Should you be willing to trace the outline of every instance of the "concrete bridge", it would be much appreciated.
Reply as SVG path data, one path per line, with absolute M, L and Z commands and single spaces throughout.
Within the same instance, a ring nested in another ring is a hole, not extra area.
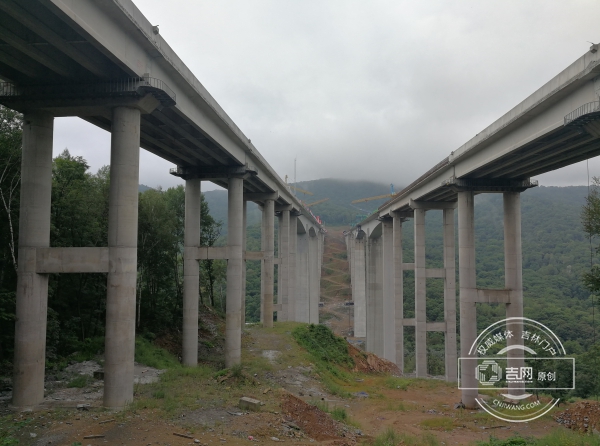
M 456 315 L 455 208 L 458 213 L 458 264 L 460 323 L 460 357 L 467 358 L 475 356 L 469 352 L 477 336 L 476 302 L 505 303 L 507 317 L 523 317 L 523 301 L 520 194 L 538 183 L 531 177 L 600 155 L 600 71 L 598 45 L 592 45 L 589 51 L 530 96 L 413 182 L 345 236 L 350 259 L 353 296 L 355 304 L 355 336 L 367 336 L 367 349 L 396 363 L 403 369 L 404 347 L 403 326 L 415 326 L 416 376 L 427 377 L 427 331 L 437 331 L 445 334 L 445 371 L 447 381 L 457 381 Z M 480 289 L 476 284 L 474 220 L 474 195 L 480 193 L 502 193 L 504 206 L 504 233 L 505 285 L 503 289 Z M 443 210 L 443 269 L 427 268 L 425 260 L 425 215 L 428 210 Z M 426 321 L 426 282 L 428 278 L 444 279 L 444 321 Z M 407 269 L 415 272 L 415 318 L 403 318 L 403 273 Z M 461 384 L 470 389 L 462 391 L 463 403 L 468 407 L 476 407 L 477 383 L 474 367 L 466 367 L 462 361 Z M 402 256 L 402 222 L 412 218 L 414 226 L 414 263 L 404 263 Z M 507 340 L 508 346 L 521 343 L 522 325 L 514 325 L 514 338 Z M 509 367 L 522 367 L 522 360 L 508 355 Z
M 24 114 L 13 396 L 13 405 L 21 409 L 33 408 L 43 401 L 48 282 L 49 273 L 107 273 L 107 289 L 104 406 L 119 409 L 133 400 L 133 378 L 137 252 L 139 153 L 141 147 L 177 165 L 172 173 L 185 179 L 184 295 L 183 300 L 183 364 L 191 366 L 197 365 L 198 334 L 199 259 L 227 259 L 226 366 L 241 362 L 241 332 L 244 322 L 245 260 L 262 260 L 261 320 L 267 328 L 273 325 L 273 312 L 277 310 L 277 319 L 318 323 L 319 282 L 324 230 L 309 209 L 305 209 L 246 137 L 130 0 L 0 0 L 0 103 Z M 108 248 L 75 247 L 54 249 L 49 245 L 53 118 L 61 116 L 77 116 L 111 132 L 111 145 Z M 226 248 L 200 247 L 200 186 L 202 180 L 213 182 L 228 189 L 228 243 Z M 246 201 L 258 202 L 262 210 L 262 248 L 260 252 L 245 251 Z M 274 258 L 274 216 L 279 218 L 279 256 Z M 279 295 L 274 305 L 274 265 L 278 263 Z

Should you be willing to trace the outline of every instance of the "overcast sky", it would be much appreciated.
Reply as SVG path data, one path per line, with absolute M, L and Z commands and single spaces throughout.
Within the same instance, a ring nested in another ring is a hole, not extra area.
M 189 68 L 283 179 L 287 173 L 293 181 L 295 157 L 298 181 L 326 178 L 363 179 L 406 185 L 478 133 L 589 50 L 590 42 L 600 42 L 600 0 L 487 0 L 449 1 L 409 0 L 133 0 Z M 73 154 L 85 156 L 94 171 L 109 161 L 109 134 L 75 118 L 59 118 L 55 126 L 55 155 L 67 147 Z M 170 164 L 142 150 L 140 182 L 153 187 L 177 185 L 179 180 L 167 174 Z M 588 183 L 585 162 L 538 177 L 542 185 L 571 185 Z M 590 175 L 600 176 L 600 160 L 590 160 Z M 204 191 L 212 188 L 210 183 L 203 183 Z

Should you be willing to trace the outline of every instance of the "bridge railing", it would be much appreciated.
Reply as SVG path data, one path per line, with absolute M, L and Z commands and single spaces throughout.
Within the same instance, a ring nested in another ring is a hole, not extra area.
M 565 116 L 564 119 L 564 124 L 565 126 L 573 122 L 579 118 L 588 114 L 600 112 L 600 101 L 596 101 L 588 103 L 581 106 Z

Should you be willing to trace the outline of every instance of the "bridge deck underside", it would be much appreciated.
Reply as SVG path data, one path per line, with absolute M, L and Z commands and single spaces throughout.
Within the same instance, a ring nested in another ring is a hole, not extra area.
M 559 128 L 515 150 L 508 154 L 472 171 L 465 178 L 473 179 L 504 180 L 522 180 L 554 170 L 587 159 L 600 155 L 600 138 L 589 133 L 581 126 L 574 125 Z M 423 201 L 457 201 L 457 192 L 449 186 L 441 185 L 422 197 L 413 197 Z M 409 209 L 408 205 L 398 209 L 402 211 Z

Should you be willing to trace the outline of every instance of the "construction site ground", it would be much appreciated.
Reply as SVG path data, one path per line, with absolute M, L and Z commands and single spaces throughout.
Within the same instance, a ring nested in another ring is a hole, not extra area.
M 527 423 L 505 423 L 481 411 L 454 408 L 461 398 L 456 383 L 447 383 L 438 379 L 417 379 L 401 377 L 393 364 L 357 349 L 350 349 L 357 363 L 355 370 L 348 370 L 349 379 L 325 382 L 309 353 L 297 344 L 291 334 L 297 323 L 279 322 L 272 330 L 249 324 L 243 334 L 243 367 L 220 372 L 224 323 L 206 309 L 202 314 L 204 362 L 196 368 L 178 367 L 161 372 L 140 365 L 137 373 L 151 375 L 153 379 L 141 380 L 135 385 L 135 401 L 121 412 L 102 409 L 102 380 L 93 380 L 65 396 L 59 385 L 47 387 L 47 396 L 42 408 L 33 412 L 20 413 L 10 410 L 6 396 L 0 400 L 0 445 L 145 445 L 237 445 L 253 443 L 334 444 L 370 444 L 389 427 L 402 436 L 402 444 L 474 444 L 478 441 L 515 436 L 541 437 L 553 429 L 567 429 L 549 415 Z M 339 334 L 348 336 L 348 307 L 342 303 L 351 299 L 347 264 L 341 231 L 331 230 L 326 239 L 322 286 L 322 318 Z M 598 411 L 598 405 L 567 405 L 572 426 L 584 430 L 585 418 L 594 415 L 594 429 Z M 260 401 L 256 411 L 240 408 L 238 402 L 244 396 Z M 90 364 L 74 367 L 75 373 L 90 372 Z

